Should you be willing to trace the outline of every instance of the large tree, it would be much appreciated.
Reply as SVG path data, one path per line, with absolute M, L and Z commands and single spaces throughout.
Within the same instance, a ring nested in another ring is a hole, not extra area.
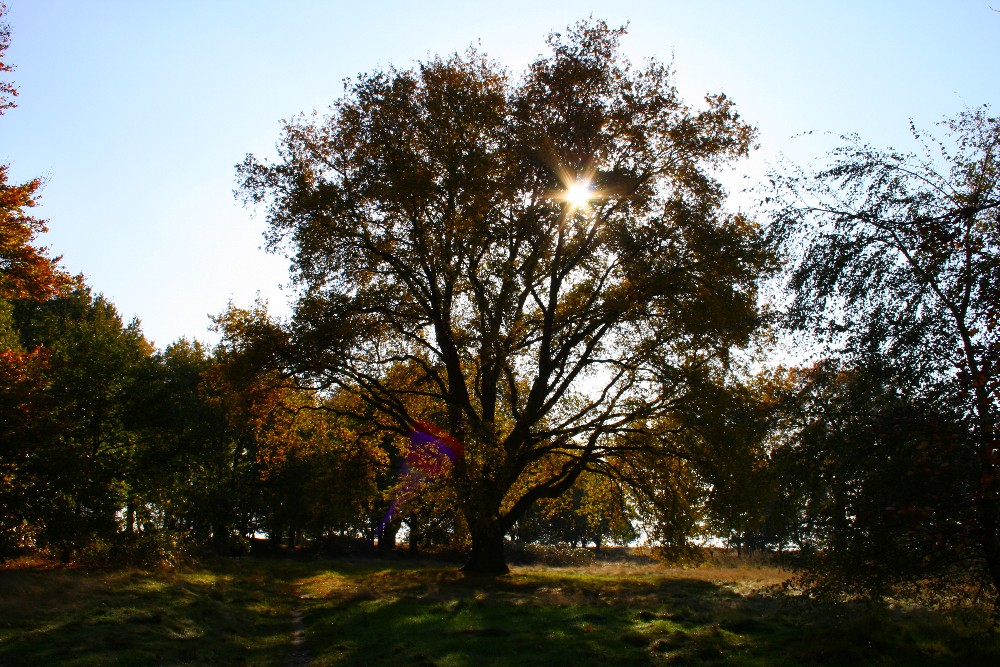
M 864 389 L 872 399 L 850 417 L 852 443 L 870 442 L 894 451 L 900 475 L 911 460 L 928 459 L 917 451 L 939 442 L 966 450 L 944 456 L 964 468 L 968 459 L 978 461 L 960 484 L 935 495 L 950 497 L 955 489 L 966 488 L 965 505 L 973 509 L 971 519 L 951 506 L 926 522 L 974 535 L 983 571 L 1000 592 L 1000 443 L 997 436 L 1000 321 L 1000 123 L 985 107 L 966 111 L 942 123 L 945 132 L 938 139 L 912 129 L 922 151 L 911 153 L 875 148 L 850 135 L 832 156 L 828 167 L 814 173 L 792 170 L 775 179 L 782 204 L 771 232 L 790 257 L 789 286 L 794 297 L 788 314 L 793 328 L 820 333 L 830 355 L 858 378 L 879 378 L 881 390 Z M 884 428 L 893 415 L 922 414 L 921 419 L 897 419 L 898 424 L 914 424 L 907 434 Z M 834 428 L 844 430 L 845 420 L 831 408 L 823 411 Z M 881 512 L 893 512 L 902 504 L 884 502 Z M 859 383 L 839 379 L 833 386 L 850 387 Z M 861 520 L 858 512 L 847 512 L 843 520 Z M 812 419 L 810 429 L 820 428 L 824 419 Z M 950 475 L 938 474 L 935 479 L 948 480 Z M 878 469 L 884 480 L 894 479 Z
M 748 153 L 755 135 L 724 95 L 707 96 L 702 110 L 691 109 L 679 99 L 669 67 L 653 62 L 634 68 L 619 52 L 620 31 L 592 21 L 549 37 L 550 52 L 516 77 L 475 50 L 357 77 L 326 117 L 300 117 L 285 124 L 275 164 L 248 157 L 238 169 L 241 193 L 249 202 L 268 205 L 269 249 L 288 252 L 298 295 L 283 358 L 295 376 L 320 388 L 355 392 L 407 433 L 421 428 L 409 405 L 437 405 L 433 421 L 465 450 L 451 459 L 450 475 L 473 541 L 467 571 L 504 572 L 503 536 L 534 501 L 563 493 L 588 469 L 601 470 L 609 454 L 630 441 L 615 434 L 645 427 L 677 406 L 686 372 L 725 357 L 733 346 L 745 343 L 758 322 L 755 282 L 766 262 L 752 221 L 723 212 L 724 191 L 711 170 Z M 388 371 L 402 364 L 413 370 L 406 382 Z

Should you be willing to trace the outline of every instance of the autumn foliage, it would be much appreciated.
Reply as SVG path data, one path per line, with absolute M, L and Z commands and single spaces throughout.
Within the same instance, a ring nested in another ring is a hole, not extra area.
M 720 540 L 740 555 L 792 553 L 806 574 L 797 581 L 806 595 L 884 598 L 933 586 L 1000 592 L 1000 123 L 985 106 L 943 120 L 938 137 L 913 128 L 917 153 L 877 148 L 849 135 L 817 172 L 788 165 L 772 176 L 755 211 L 731 213 L 717 171 L 749 154 L 757 135 L 725 95 L 708 95 L 699 107 L 680 100 L 670 66 L 629 63 L 619 45 L 626 32 L 591 19 L 549 36 L 548 51 L 516 76 L 476 50 L 358 76 L 325 116 L 300 116 L 283 124 L 276 162 L 249 156 L 237 167 L 240 197 L 267 210 L 267 246 L 289 256 L 295 303 L 288 319 L 272 318 L 265 303 L 229 307 L 214 318 L 215 346 L 180 338 L 159 351 L 105 298 L 65 271 L 42 243 L 46 223 L 33 216 L 43 182 L 10 183 L 10 165 L 0 165 L 0 559 L 30 552 L 63 560 L 168 563 L 208 553 L 242 556 L 250 549 L 385 553 L 405 540 L 411 552 L 464 553 L 471 573 L 505 574 L 512 545 L 604 546 L 645 540 L 665 558 L 691 561 Z M 0 114 L 15 104 L 16 86 L 0 81 Z M 0 75 L 13 71 L 4 58 L 11 32 L 0 25 Z M 785 339 L 793 351 L 778 364 L 773 353 Z

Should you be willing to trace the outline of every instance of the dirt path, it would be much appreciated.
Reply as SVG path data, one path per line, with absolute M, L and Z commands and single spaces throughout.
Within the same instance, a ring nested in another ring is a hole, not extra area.
M 304 667 L 308 666 L 311 660 L 307 649 L 305 645 L 303 615 L 302 609 L 296 609 L 292 611 L 291 617 L 292 631 L 291 648 L 284 662 L 284 667 Z

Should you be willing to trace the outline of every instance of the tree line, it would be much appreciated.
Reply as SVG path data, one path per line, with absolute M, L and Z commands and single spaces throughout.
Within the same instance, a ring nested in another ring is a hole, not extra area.
M 267 211 L 269 250 L 288 254 L 295 293 L 291 317 L 272 319 L 264 304 L 229 308 L 214 320 L 221 342 L 211 349 L 185 339 L 155 351 L 136 322 L 124 324 L 111 303 L 65 272 L 34 240 L 45 226 L 28 214 L 40 183 L 8 184 L 6 165 L 0 172 L 0 343 L 0 508 L 0 556 L 45 548 L 65 559 L 103 552 L 115 558 L 169 559 L 186 550 L 240 551 L 259 533 L 276 543 L 393 548 L 404 535 L 411 548 L 464 550 L 469 572 L 504 573 L 509 543 L 625 544 L 642 537 L 674 558 L 691 557 L 704 540 L 721 539 L 738 550 L 793 551 L 807 566 L 809 590 L 882 596 L 925 580 L 975 582 L 1000 591 L 1000 448 L 996 434 L 1000 123 L 986 107 L 961 111 L 934 136 L 913 128 L 916 154 L 878 148 L 849 135 L 818 172 L 783 164 L 762 187 L 754 212 L 729 212 L 717 172 L 749 154 L 757 135 L 725 95 L 708 95 L 699 108 L 680 100 L 670 68 L 654 61 L 636 67 L 620 53 L 621 30 L 590 20 L 548 37 L 549 51 L 516 76 L 476 50 L 358 76 L 326 115 L 285 121 L 274 162 L 250 156 L 236 168 L 241 198 Z M 770 358 L 782 339 L 816 350 L 811 358 L 778 365 Z M 6 109 L 17 90 L 2 88 Z

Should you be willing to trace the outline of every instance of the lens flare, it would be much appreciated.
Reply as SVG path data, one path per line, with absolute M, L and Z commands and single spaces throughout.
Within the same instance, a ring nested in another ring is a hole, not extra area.
M 464 449 L 463 444 L 443 430 L 424 422 L 416 422 L 410 433 L 410 447 L 405 458 L 401 472 L 401 480 L 396 497 L 392 501 L 378 528 L 378 534 L 381 538 L 387 525 L 395 518 L 400 506 L 417 494 L 425 483 L 450 472 L 451 467 L 459 463 L 464 457 Z
M 594 195 L 591 182 L 586 180 L 578 180 L 569 185 L 563 195 L 564 200 L 568 203 L 573 210 L 586 208 Z

